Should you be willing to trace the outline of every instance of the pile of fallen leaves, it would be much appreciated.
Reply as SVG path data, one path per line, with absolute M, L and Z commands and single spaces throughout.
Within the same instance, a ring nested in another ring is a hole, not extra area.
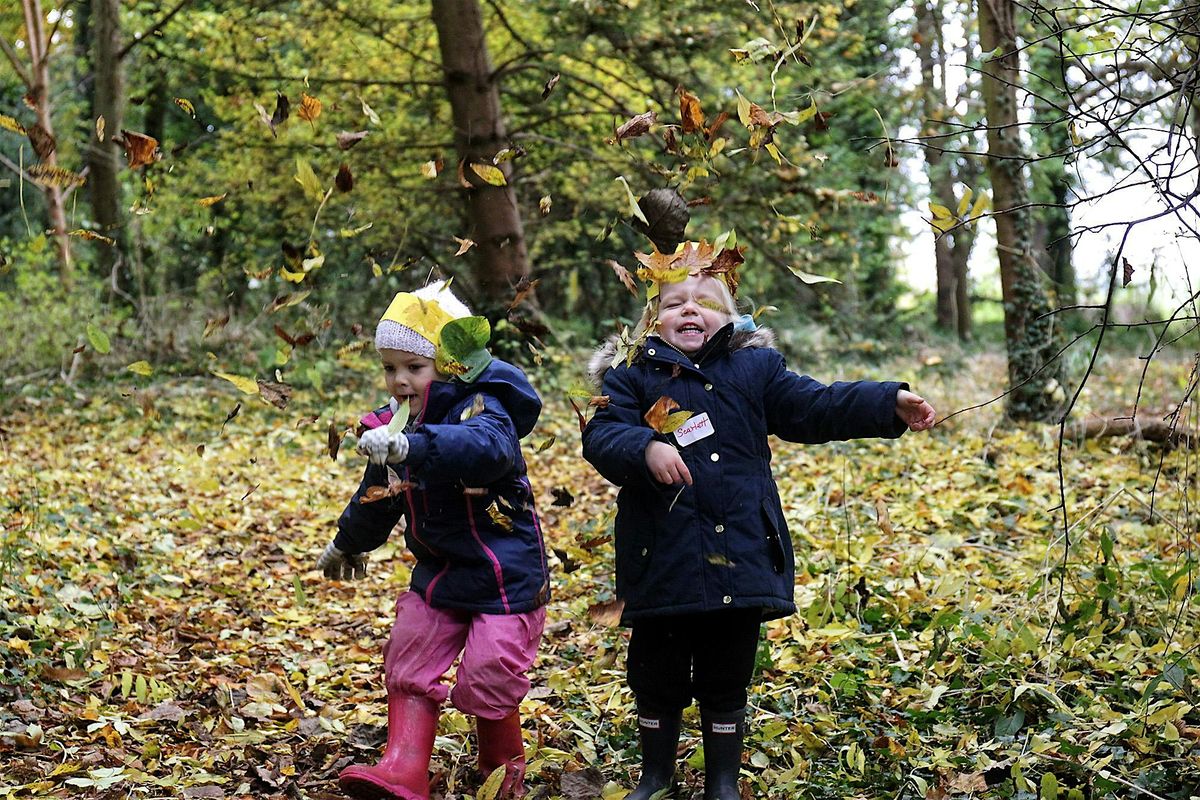
M 1064 529 L 1055 429 L 1004 425 L 994 405 L 956 417 L 927 435 L 810 447 L 777 444 L 774 466 L 798 554 L 797 615 L 765 625 L 743 774 L 748 798 L 1186 798 L 1200 785 L 1200 716 L 1194 708 L 1197 660 L 1193 454 L 1126 438 L 1066 443 L 1061 464 L 1069 527 Z M 385 718 L 380 649 L 412 563 L 398 536 L 373 555 L 366 580 L 330 583 L 311 568 L 362 471 L 362 460 L 348 448 L 331 460 L 328 438 L 382 399 L 379 386 L 364 384 L 331 397 L 297 391 L 286 409 L 239 398 L 225 380 L 158 381 L 131 398 L 118 387 L 94 387 L 84 396 L 49 389 L 7 401 L 0 431 L 0 797 L 339 798 L 335 775 L 349 761 L 370 761 L 383 739 Z M 522 707 L 533 797 L 621 798 L 637 765 L 631 697 L 623 682 L 624 632 L 603 619 L 613 599 L 611 529 L 614 492 L 579 458 L 577 418 L 562 392 L 544 387 L 548 407 L 525 449 L 552 557 L 554 594 L 531 692 Z M 948 365 L 930 357 L 891 373 L 874 370 L 816 377 L 900 377 L 927 394 L 943 412 L 988 398 L 1003 367 L 984 358 Z M 442 718 L 433 765 L 435 797 L 490 799 L 475 775 L 471 721 L 448 707 Z M 686 796 L 700 784 L 702 759 L 692 711 L 681 749 Z M 1107 367 L 1098 408 L 1136 386 L 1138 367 Z M 1168 402 L 1189 370 L 1172 364 L 1144 402 Z

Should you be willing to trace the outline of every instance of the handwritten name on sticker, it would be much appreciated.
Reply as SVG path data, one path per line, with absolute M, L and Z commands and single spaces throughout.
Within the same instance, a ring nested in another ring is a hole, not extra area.
M 674 435 L 680 446 L 685 447 L 697 441 L 715 434 L 715 429 L 707 413 L 702 413 L 689 419 L 674 431 Z

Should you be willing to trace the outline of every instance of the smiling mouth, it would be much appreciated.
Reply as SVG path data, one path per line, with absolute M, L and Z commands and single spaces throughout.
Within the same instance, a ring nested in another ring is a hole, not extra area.
M 687 324 L 678 328 L 678 334 L 684 334 L 695 333 L 700 334 L 704 334 L 704 329 L 697 325 L 693 324 Z

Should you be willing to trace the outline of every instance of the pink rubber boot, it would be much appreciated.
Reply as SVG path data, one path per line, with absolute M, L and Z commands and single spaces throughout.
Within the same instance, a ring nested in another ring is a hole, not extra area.
M 375 766 L 350 765 L 339 773 L 339 785 L 346 794 L 360 800 L 429 800 L 429 766 L 438 718 L 438 705 L 430 698 L 396 694 L 388 694 L 388 735 L 385 753 Z
M 524 780 L 526 765 L 519 712 L 515 711 L 501 720 L 488 720 L 477 716 L 478 755 L 480 769 L 485 779 L 500 766 L 504 766 L 506 771 L 498 798 L 520 798 L 526 794 Z

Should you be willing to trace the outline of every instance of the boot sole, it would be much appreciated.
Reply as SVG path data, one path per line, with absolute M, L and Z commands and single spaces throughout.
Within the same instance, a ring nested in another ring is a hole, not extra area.
M 421 794 L 404 787 L 387 783 L 380 780 L 359 775 L 344 775 L 339 778 L 338 783 L 343 792 L 357 800 L 429 800 L 428 792 Z

